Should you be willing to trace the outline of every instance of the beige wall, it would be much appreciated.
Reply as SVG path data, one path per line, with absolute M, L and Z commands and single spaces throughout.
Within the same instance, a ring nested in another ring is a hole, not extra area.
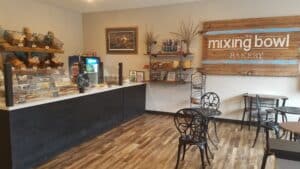
M 46 34 L 49 30 L 53 31 L 58 38 L 64 42 L 64 46 L 65 54 L 62 55 L 62 60 L 67 63 L 67 56 L 81 51 L 83 46 L 82 15 L 78 12 L 72 11 L 65 9 L 42 3 L 37 0 L 0 0 L 0 25 L 5 29 L 16 30 L 21 31 L 24 26 L 30 27 L 33 32 L 41 33 Z
M 135 69 L 142 70 L 143 65 L 148 63 L 148 57 L 143 55 L 145 51 L 143 43 L 143 36 L 147 25 L 153 28 L 154 32 L 158 33 L 161 39 L 170 38 L 169 32 L 176 31 L 180 20 L 190 18 L 196 22 L 201 22 L 211 20 L 260 17 L 277 16 L 300 15 L 300 0 L 232 0 L 208 0 L 208 1 L 161 7 L 156 7 L 107 12 L 87 13 L 83 15 L 84 37 L 84 48 L 89 49 L 96 49 L 102 58 L 108 72 L 116 72 L 112 70 L 119 62 L 124 62 L 125 75 L 127 75 L 129 69 Z M 257 77 L 229 76 L 209 76 L 207 80 L 207 90 L 216 91 L 220 96 L 222 100 L 222 109 L 225 114 L 238 111 L 242 108 L 242 103 L 241 94 L 245 92 L 256 93 L 262 93 L 286 95 L 290 98 L 287 105 L 296 105 L 300 106 L 300 91 L 299 78 Z M 182 87 L 149 85 L 147 96 L 147 109 L 151 110 L 166 111 L 175 111 L 179 108 L 188 106 L 189 86 Z M 140 35 L 139 38 L 139 55 L 107 55 L 105 49 L 105 27 L 123 27 L 125 26 L 138 26 Z M 201 63 L 201 55 L 200 38 L 192 45 L 192 51 L 195 55 L 193 64 L 198 67 Z

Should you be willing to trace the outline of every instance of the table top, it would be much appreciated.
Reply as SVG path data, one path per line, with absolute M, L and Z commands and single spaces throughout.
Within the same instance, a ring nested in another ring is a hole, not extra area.
M 291 132 L 298 134 L 300 134 L 300 122 L 284 122 L 286 123 L 281 123 L 279 124 L 281 128 L 282 128 Z
M 221 111 L 213 109 L 206 108 L 202 108 L 201 107 L 197 108 L 194 108 L 199 112 L 203 114 L 203 115 L 208 117 L 219 116 L 222 114 Z
M 280 112 L 289 114 L 293 114 L 300 115 L 300 107 L 287 107 L 289 106 L 285 107 L 286 106 L 282 107 L 275 107 L 274 109 Z
M 244 93 L 243 95 L 244 97 L 248 97 L 255 98 L 257 94 L 258 95 L 260 98 L 265 99 L 288 99 L 288 97 L 286 96 L 277 95 L 263 94 L 256 93 L 256 94 L 252 93 Z

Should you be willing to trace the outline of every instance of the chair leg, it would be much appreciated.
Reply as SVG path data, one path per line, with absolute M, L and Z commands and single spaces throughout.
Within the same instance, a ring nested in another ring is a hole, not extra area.
M 207 146 L 208 152 L 209 152 L 212 159 L 214 158 L 214 156 L 209 146 L 208 147 L 208 143 L 207 142 Z
M 251 146 L 254 147 L 255 147 L 258 137 L 260 130 L 260 125 L 257 125 L 256 135 L 254 141 L 253 145 Z
M 204 158 L 204 152 L 203 147 L 199 147 L 201 158 L 201 165 L 200 169 L 203 168 L 201 169 L 205 169 Z
M 181 149 L 182 144 L 179 142 L 178 147 L 177 160 L 176 164 L 175 169 L 178 169 L 178 167 L 180 159 Z
M 183 144 L 183 153 L 182 160 L 184 160 L 186 151 L 186 144 Z
M 241 129 L 242 130 L 244 125 L 245 119 L 246 109 L 244 109 L 243 116 L 242 116 Z
M 213 117 L 214 129 L 215 134 L 217 141 L 218 142 L 219 142 L 219 138 L 217 132 L 217 128 L 216 121 Z
M 208 146 L 206 142 L 205 146 L 205 150 L 206 158 L 208 162 L 209 166 L 211 164 L 208 156 Z
M 206 131 L 208 139 L 217 150 L 218 150 L 218 147 L 217 146 L 213 141 L 210 136 L 208 131 Z
M 266 164 L 268 156 L 268 153 L 266 152 L 264 152 L 264 154 L 262 162 L 261 169 L 265 169 Z

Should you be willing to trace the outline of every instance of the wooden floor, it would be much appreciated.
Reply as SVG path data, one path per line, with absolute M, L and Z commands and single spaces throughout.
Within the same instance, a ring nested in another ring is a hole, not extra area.
M 155 115 L 145 114 L 110 131 L 79 146 L 73 148 L 66 152 L 61 154 L 42 166 L 37 169 L 173 169 L 175 165 L 178 139 L 178 135 L 173 123 L 173 118 L 165 115 Z M 255 148 L 251 148 L 251 144 L 255 133 L 254 129 L 249 131 L 246 129 L 240 131 L 240 126 L 236 124 L 226 123 L 218 123 L 218 132 L 220 138 L 219 149 L 217 150 L 210 146 L 214 154 L 214 158 L 211 166 L 205 167 L 208 169 L 256 169 L 260 167 L 263 151 L 263 139 L 262 134 Z M 200 156 L 197 147 L 191 147 L 186 155 L 186 160 L 181 161 L 180 169 L 196 169 L 200 168 Z M 274 169 L 274 157 L 270 157 L 267 163 L 267 169 Z

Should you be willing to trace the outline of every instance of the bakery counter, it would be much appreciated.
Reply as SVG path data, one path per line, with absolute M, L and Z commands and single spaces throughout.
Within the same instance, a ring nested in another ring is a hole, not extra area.
M 5 105 L 4 101 L 0 103 L 0 110 L 15 110 L 30 107 L 56 102 L 79 97 L 91 95 L 99 93 L 105 92 L 122 88 L 131 87 L 145 84 L 143 83 L 129 83 L 121 86 L 117 85 L 106 86 L 102 87 L 97 87 L 86 90 L 84 93 L 80 93 L 62 96 L 54 97 L 46 99 L 41 99 L 37 101 L 35 101 L 24 103 L 17 104 L 13 106 L 7 107 Z
M 59 97 L 50 99 L 16 105 L 11 107 L 4 108 L 0 110 L 0 128 L 1 132 L 0 147 L 0 159 L 1 167 L 8 169 L 26 169 L 33 168 L 45 162 L 56 155 L 66 150 L 100 134 L 117 126 L 124 122 L 140 115 L 145 112 L 145 96 L 146 84 L 140 83 L 133 83 L 120 86 L 114 86 L 103 88 L 96 88 L 86 91 L 85 93 Z

